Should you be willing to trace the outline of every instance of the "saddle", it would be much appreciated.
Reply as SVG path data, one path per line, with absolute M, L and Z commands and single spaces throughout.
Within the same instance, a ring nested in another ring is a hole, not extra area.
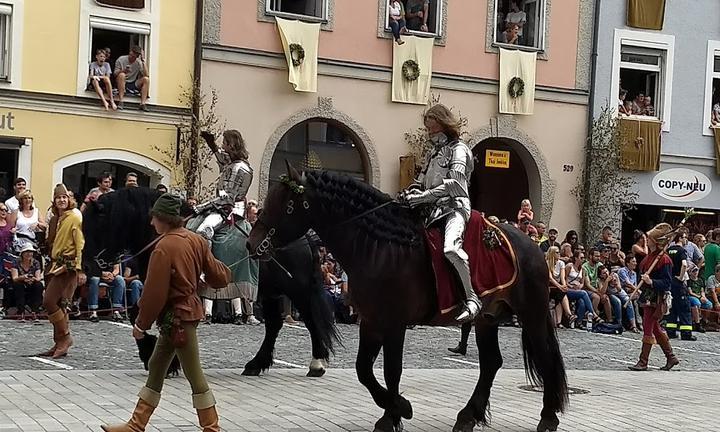
M 463 248 L 468 255 L 472 285 L 479 298 L 495 293 L 514 284 L 517 278 L 518 266 L 516 254 L 505 234 L 496 226 L 483 217 L 479 212 L 473 210 L 466 226 L 463 244 Z M 439 312 L 443 314 L 452 310 L 465 298 L 454 269 L 444 256 L 443 233 L 439 228 L 433 227 L 425 230 L 425 238 L 430 252 L 436 285 Z

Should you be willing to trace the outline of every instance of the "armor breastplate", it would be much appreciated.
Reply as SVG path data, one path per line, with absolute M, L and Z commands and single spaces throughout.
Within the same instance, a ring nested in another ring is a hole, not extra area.
M 469 196 L 469 183 L 474 167 L 474 159 L 471 151 L 464 142 L 458 141 L 435 150 L 428 159 L 425 170 L 421 179 L 421 185 L 424 190 L 431 190 L 445 184 L 447 195 L 440 198 L 435 202 L 435 207 L 430 214 L 428 223 L 443 217 L 453 211 L 460 211 L 466 219 L 469 219 L 471 208 Z
M 249 189 L 253 179 L 253 170 L 246 161 L 236 161 L 226 165 L 222 168 L 220 178 L 218 184 L 218 192 L 223 191 L 235 201 L 236 200 L 245 197 Z

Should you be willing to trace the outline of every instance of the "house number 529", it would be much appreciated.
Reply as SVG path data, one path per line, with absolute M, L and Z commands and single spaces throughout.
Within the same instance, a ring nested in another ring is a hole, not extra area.
M 563 164 L 563 172 L 573 172 L 574 170 L 574 165 L 569 164 L 565 164 L 564 166 Z

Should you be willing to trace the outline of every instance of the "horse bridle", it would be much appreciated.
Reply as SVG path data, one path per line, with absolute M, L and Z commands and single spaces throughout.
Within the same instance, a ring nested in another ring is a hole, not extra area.
M 276 233 L 275 227 L 263 221 L 262 212 L 258 217 L 257 221 L 267 228 L 268 232 L 256 249 L 255 255 L 259 257 L 266 253 L 271 249 L 282 249 L 280 248 L 275 248 L 272 243 L 272 238 Z M 333 230 L 360 219 L 393 203 L 399 203 L 395 200 L 389 200 L 364 212 L 332 225 L 326 228 L 326 230 Z M 295 210 L 294 200 L 289 200 L 286 205 L 286 209 L 285 213 L 288 215 L 292 215 Z M 302 207 L 307 211 L 311 207 L 307 199 L 303 198 Z M 302 195 L 303 192 L 295 192 L 296 195 Z

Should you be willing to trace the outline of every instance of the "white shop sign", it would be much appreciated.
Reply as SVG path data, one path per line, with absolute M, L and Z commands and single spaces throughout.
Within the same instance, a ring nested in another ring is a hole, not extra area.
M 653 178 L 652 185 L 653 189 L 657 195 L 668 200 L 678 202 L 692 202 L 700 200 L 708 196 L 713 188 L 710 179 L 704 174 L 697 171 L 683 168 L 673 168 L 662 171 Z

